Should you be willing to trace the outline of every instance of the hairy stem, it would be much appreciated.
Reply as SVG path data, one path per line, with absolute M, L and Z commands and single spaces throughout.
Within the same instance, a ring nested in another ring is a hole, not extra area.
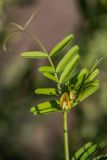
M 68 136 L 67 123 L 67 113 L 65 110 L 63 113 L 63 126 L 64 132 L 63 130 L 64 134 L 64 152 L 65 160 L 69 160 L 69 153 L 68 140 Z

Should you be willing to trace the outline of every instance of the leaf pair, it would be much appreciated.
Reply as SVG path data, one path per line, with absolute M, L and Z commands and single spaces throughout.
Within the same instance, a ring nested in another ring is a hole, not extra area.
M 66 37 L 54 47 L 51 51 L 49 55 L 52 56 L 57 55 L 55 54 L 59 53 L 59 51 L 63 49 L 74 37 L 75 36 L 71 34 Z M 43 58 L 47 58 L 47 53 L 36 51 L 31 51 L 29 52 L 25 52 L 20 55 L 26 58 L 38 58 L 36 59 L 40 58 L 39 59 Z
M 57 64 L 56 70 L 51 66 L 44 66 L 39 68 L 39 71 L 44 73 L 43 74 L 43 75 L 48 78 L 58 83 L 58 79 L 54 78 L 57 77 L 52 74 L 53 73 L 57 73 L 63 71 L 61 75 L 60 76 L 59 83 L 63 83 L 70 78 L 71 74 L 73 70 L 77 64 L 79 60 L 79 55 L 76 55 L 79 49 L 80 48 L 76 45 L 77 46 L 72 47 L 61 60 L 58 65 Z M 67 44 L 75 37 L 71 34 L 66 37 L 53 48 L 49 55 L 46 53 L 37 51 L 25 52 L 20 55 L 26 58 L 43 59 L 47 59 L 45 58 L 49 59 L 49 56 L 53 56 L 55 55 L 67 45 Z
M 34 115 L 41 114 L 47 114 L 51 112 L 52 113 L 53 112 L 57 112 L 61 111 L 61 109 L 59 105 L 59 102 L 56 100 L 52 100 L 50 101 L 44 102 L 32 107 L 31 110 L 31 111 Z

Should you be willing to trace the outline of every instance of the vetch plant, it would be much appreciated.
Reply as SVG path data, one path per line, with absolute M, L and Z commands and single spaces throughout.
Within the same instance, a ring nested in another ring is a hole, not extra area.
M 44 95 L 56 96 L 56 98 L 50 101 L 43 102 L 31 108 L 31 112 L 35 115 L 41 115 L 50 113 L 55 112 L 61 112 L 63 115 L 63 122 L 64 142 L 64 148 L 65 160 L 69 160 L 69 156 L 68 137 L 67 120 L 67 116 L 71 109 L 81 102 L 83 100 L 93 93 L 98 89 L 99 85 L 99 80 L 95 80 L 95 77 L 99 74 L 99 70 L 95 68 L 98 62 L 97 60 L 93 67 L 89 70 L 85 68 L 80 71 L 78 71 L 74 76 L 74 71 L 79 61 L 80 57 L 78 53 L 79 49 L 78 45 L 71 47 L 55 67 L 53 60 L 51 59 L 61 53 L 59 52 L 65 48 L 68 44 L 68 43 L 72 41 L 74 37 L 75 36 L 71 34 L 66 37 L 53 48 L 49 54 L 42 46 L 43 52 L 39 51 L 35 51 L 25 52 L 20 55 L 25 58 L 42 59 L 46 59 L 50 62 L 48 66 L 42 66 L 38 69 L 43 75 L 45 77 L 55 82 L 56 86 L 55 88 L 39 88 L 35 90 L 36 95 L 37 94 Z
M 68 44 L 72 42 L 74 38 L 74 37 L 73 33 L 67 36 L 61 41 L 48 53 L 44 46 L 43 45 L 36 36 L 35 36 L 27 31 L 27 28 L 32 19 L 34 15 L 32 15 L 25 25 L 23 27 L 15 23 L 11 24 L 18 28 L 17 29 L 14 33 L 19 32 L 19 31 L 24 32 L 28 35 L 37 43 L 38 43 L 42 50 L 43 51 L 28 51 L 21 54 L 22 57 L 27 58 L 38 59 L 42 60 L 47 59 L 48 61 L 48 65 L 39 67 L 38 70 L 43 76 L 49 79 L 55 83 L 57 87 L 43 88 L 38 88 L 35 90 L 35 94 L 52 96 L 53 99 L 48 101 L 43 102 L 32 107 L 30 111 L 35 115 L 40 115 L 52 113 L 59 112 L 63 115 L 63 123 L 64 145 L 64 152 L 65 160 L 70 160 L 69 153 L 68 138 L 67 117 L 68 113 L 77 105 L 82 101 L 95 92 L 99 87 L 99 80 L 95 78 L 99 73 L 99 69 L 96 68 L 98 63 L 101 59 L 95 62 L 93 66 L 89 69 L 85 68 L 79 71 L 78 70 L 77 66 L 80 59 L 80 57 L 78 53 L 79 51 L 79 46 L 77 45 L 72 46 L 66 51 L 65 55 L 61 58 L 56 66 L 53 60 L 53 57 L 58 55 L 62 53 L 61 52 Z M 97 144 L 93 144 L 89 142 L 83 147 L 75 153 L 71 160 L 84 160 L 88 159 L 97 151 L 104 146 L 103 142 Z M 7 38 L 4 44 L 4 49 L 6 49 L 6 43 L 8 39 L 13 35 L 11 34 Z M 99 160 L 103 157 L 101 156 L 97 158 Z M 105 157 L 107 157 L 106 154 Z

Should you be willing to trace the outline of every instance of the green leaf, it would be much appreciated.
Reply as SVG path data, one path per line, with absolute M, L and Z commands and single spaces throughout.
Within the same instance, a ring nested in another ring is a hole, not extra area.
M 75 36 L 71 34 L 66 37 L 61 41 L 51 50 L 50 55 L 51 56 L 55 55 L 69 43 L 74 37 Z
M 48 55 L 46 53 L 38 51 L 28 51 L 30 52 L 25 52 L 21 54 L 21 56 L 27 58 L 40 59 L 44 59 L 48 57 Z
M 78 52 L 79 48 L 77 45 L 73 47 L 72 47 L 61 60 L 57 66 L 56 71 L 57 72 L 61 72 L 68 63 L 77 52 Z
M 82 155 L 93 145 L 91 144 L 93 143 L 89 142 L 86 144 L 77 151 L 74 155 L 71 160 L 80 160 Z
M 83 82 L 83 78 L 85 80 L 84 78 L 88 75 L 88 71 L 85 67 L 84 70 L 83 68 L 77 76 L 77 78 L 76 87 L 80 87 L 81 83 Z
M 44 102 L 32 107 L 30 111 L 35 115 L 40 114 L 46 114 L 54 112 L 60 112 L 61 110 L 59 103 L 60 102 L 56 100 L 52 100 L 50 101 Z
M 59 79 L 60 83 L 66 82 L 65 81 L 67 78 L 68 80 L 69 74 L 70 76 L 73 70 L 77 64 L 79 60 L 80 56 L 79 58 L 79 55 L 76 55 L 66 66 L 60 77 L 60 81 Z
M 93 155 L 94 154 L 97 152 L 105 146 L 105 144 L 106 143 L 103 142 L 95 144 L 91 147 L 81 156 L 81 160 L 84 160 L 91 159 L 91 158 Z
M 88 71 L 85 67 L 84 69 L 82 69 L 78 75 L 77 79 L 78 79 L 79 82 L 81 82 L 84 76 L 84 75 L 88 75 Z
M 37 94 L 50 95 L 57 95 L 57 90 L 54 88 L 38 88 L 40 89 L 36 89 L 35 92 Z
M 78 101 L 80 102 L 95 92 L 99 87 L 99 81 L 97 80 L 95 81 L 89 86 L 85 88 L 83 88 L 83 89 L 78 96 Z
M 99 69 L 95 69 L 89 76 L 87 80 L 90 81 L 88 80 L 93 80 L 99 73 Z
M 53 81 L 58 82 L 56 77 L 53 75 L 49 73 L 43 73 L 43 75 L 47 78 L 48 78 Z
M 54 73 L 55 72 L 54 69 L 50 66 L 42 66 L 44 67 L 39 67 L 39 71 L 42 72 Z
M 92 159 L 92 156 L 106 145 L 105 144 L 104 142 L 100 142 L 95 144 L 93 144 L 89 142 L 90 143 L 88 143 L 77 151 L 74 155 L 71 160 L 87 160 Z

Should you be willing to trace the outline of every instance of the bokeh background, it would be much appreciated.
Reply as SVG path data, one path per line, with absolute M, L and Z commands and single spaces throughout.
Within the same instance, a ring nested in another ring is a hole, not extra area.
M 70 154 L 71 155 L 80 147 L 87 142 L 91 141 L 96 142 L 102 140 L 107 141 L 107 0 L 30 0 L 0 0 L 0 160 L 52 160 L 56 159 L 61 160 L 63 159 L 63 136 L 62 115 L 59 113 L 41 116 L 33 116 L 29 111 L 31 106 L 45 100 L 46 98 L 35 95 L 34 92 L 35 88 L 42 86 L 49 86 L 53 85 L 39 73 L 37 72 L 37 68 L 42 65 L 48 63 L 45 61 L 26 60 L 20 57 L 21 52 L 32 50 L 40 49 L 38 45 L 33 42 L 30 38 L 23 33 L 16 33 L 8 42 L 7 47 L 8 51 L 4 52 L 2 48 L 3 42 L 9 33 L 15 30 L 15 28 L 9 24 L 13 22 L 17 23 L 23 26 L 27 20 L 35 10 L 39 10 L 37 14 L 29 26 L 28 30 L 38 36 L 48 51 L 59 41 L 68 34 L 71 33 L 75 34 L 75 43 L 80 44 L 80 54 L 81 58 L 79 67 L 91 67 L 93 63 L 96 59 L 103 58 L 99 66 L 101 72 L 99 78 L 101 81 L 100 89 L 86 100 L 76 107 L 69 113 L 68 120 L 69 132 Z M 107 147 L 105 147 L 102 153 L 107 153 Z M 55 59 L 56 63 L 57 59 Z

